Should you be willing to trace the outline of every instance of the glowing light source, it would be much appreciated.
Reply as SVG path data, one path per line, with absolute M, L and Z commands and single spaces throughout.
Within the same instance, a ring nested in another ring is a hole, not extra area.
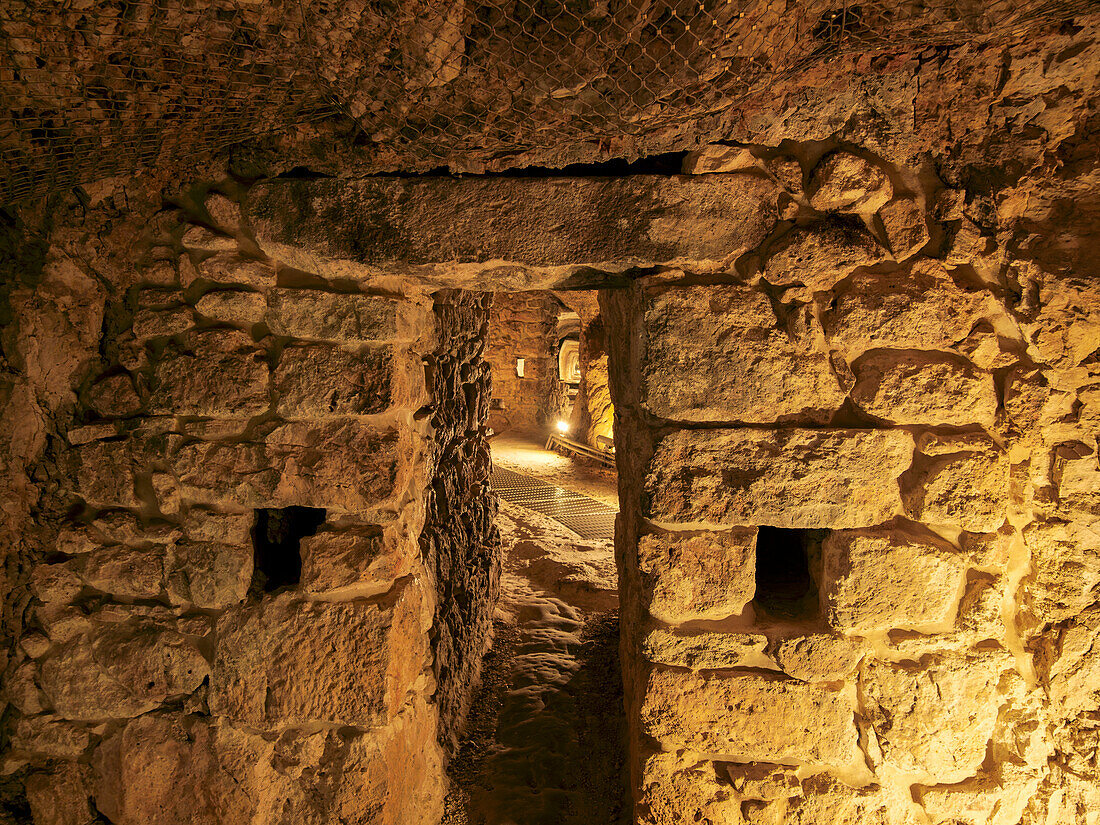
M 564 420 L 559 419 L 556 423 L 557 428 L 559 432 L 563 434 L 569 432 L 569 424 Z

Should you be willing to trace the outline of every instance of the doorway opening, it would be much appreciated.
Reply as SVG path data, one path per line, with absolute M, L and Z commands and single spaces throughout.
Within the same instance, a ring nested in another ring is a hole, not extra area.
M 614 521 L 618 506 L 607 360 L 595 291 L 494 293 L 485 359 L 491 365 L 493 389 L 488 421 L 493 485 L 500 507 L 496 521 L 503 547 L 503 569 L 491 649 L 482 664 L 481 684 L 448 770 L 452 781 L 443 822 L 449 825 L 493 825 L 553 822 L 568 825 L 597 822 L 612 825 L 629 822 L 619 641 L 618 586 L 613 547 Z

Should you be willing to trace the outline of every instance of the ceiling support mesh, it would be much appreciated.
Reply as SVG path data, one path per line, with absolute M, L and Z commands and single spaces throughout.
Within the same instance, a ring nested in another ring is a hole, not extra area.
M 644 132 L 725 108 L 775 80 L 852 50 L 1007 41 L 1043 24 L 1097 9 L 1098 3 L 1080 0 L 777 0 L 0 0 L 0 205 L 43 195 L 112 175 L 152 168 L 185 168 L 236 144 L 336 115 L 351 119 L 361 128 L 363 141 L 384 148 L 406 168 L 440 165 L 474 148 L 514 151 Z

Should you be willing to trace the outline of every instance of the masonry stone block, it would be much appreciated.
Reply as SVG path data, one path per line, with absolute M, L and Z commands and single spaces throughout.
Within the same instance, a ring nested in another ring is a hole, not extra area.
M 796 428 L 769 430 L 737 429 L 675 431 L 660 437 L 645 472 L 646 516 L 667 522 L 704 522 L 733 525 L 756 524 L 790 528 L 852 528 L 881 524 L 902 512 L 897 480 L 912 462 L 913 440 L 909 433 L 897 430 L 813 430 Z

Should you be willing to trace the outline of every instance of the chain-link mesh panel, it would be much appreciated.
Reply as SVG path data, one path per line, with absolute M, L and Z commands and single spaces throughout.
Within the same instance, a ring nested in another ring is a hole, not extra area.
M 0 0 L 0 204 L 46 194 L 105 176 L 154 167 L 185 168 L 235 143 L 338 114 L 357 120 L 365 136 L 411 166 L 444 162 L 472 149 L 517 150 L 643 132 L 724 108 L 767 84 L 848 50 L 1006 40 L 1037 26 L 1097 8 L 1090 0 L 874 0 L 860 4 L 836 0 Z

